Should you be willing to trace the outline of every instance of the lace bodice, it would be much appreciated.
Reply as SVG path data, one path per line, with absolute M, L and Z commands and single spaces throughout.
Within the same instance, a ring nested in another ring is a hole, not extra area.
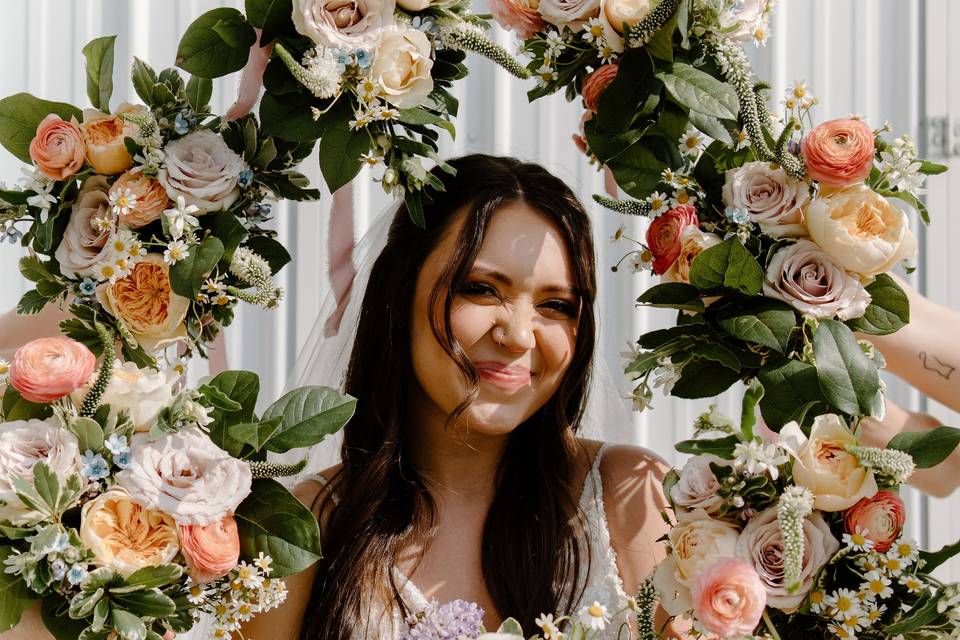
M 611 615 L 611 622 L 602 633 L 590 636 L 596 640 L 615 640 L 628 637 L 619 631 L 629 620 L 628 611 L 618 615 L 613 615 L 626 606 L 627 598 L 617 566 L 616 553 L 611 545 L 610 534 L 604 506 L 600 463 L 607 444 L 600 447 L 585 480 L 579 503 L 580 508 L 588 524 L 590 555 L 589 573 L 580 580 L 586 580 L 582 597 L 575 607 L 571 607 L 570 612 L 575 613 L 582 607 L 597 601 L 606 605 Z M 407 628 L 399 611 L 394 611 L 387 615 L 382 611 L 371 611 L 369 628 L 377 629 L 376 636 L 382 640 L 396 639 Z M 394 568 L 394 573 L 401 588 L 401 595 L 409 610 L 415 612 L 424 610 L 430 604 L 420 589 L 398 569 Z M 369 632 L 357 635 L 357 640 L 372 637 Z M 537 629 L 524 629 L 528 635 L 536 634 Z M 581 569 L 581 576 L 587 572 L 584 565 Z

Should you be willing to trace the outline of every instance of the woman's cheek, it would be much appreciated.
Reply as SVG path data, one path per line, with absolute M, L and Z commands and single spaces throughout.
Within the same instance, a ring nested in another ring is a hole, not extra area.
M 463 348 L 469 349 L 483 337 L 494 325 L 496 321 L 496 307 L 492 305 L 478 305 L 465 300 L 455 301 L 451 309 L 451 326 L 453 334 Z

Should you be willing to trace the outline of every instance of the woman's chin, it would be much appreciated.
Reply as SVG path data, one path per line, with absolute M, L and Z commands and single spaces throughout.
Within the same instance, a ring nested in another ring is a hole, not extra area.
M 509 403 L 485 401 L 481 398 L 474 402 L 468 412 L 470 419 L 471 431 L 486 435 L 507 435 L 515 429 L 534 412 L 525 406 L 517 406 Z

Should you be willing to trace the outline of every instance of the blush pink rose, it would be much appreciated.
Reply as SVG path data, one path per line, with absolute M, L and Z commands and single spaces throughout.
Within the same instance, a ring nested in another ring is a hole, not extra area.
M 488 4 L 491 13 L 498 24 L 504 28 L 513 31 L 522 39 L 528 39 L 545 28 L 546 24 L 538 10 L 540 0 L 491 0 Z
M 18 390 L 23 398 L 31 402 L 40 403 L 49 403 L 67 395 L 87 382 L 95 370 L 96 359 L 93 353 L 84 345 L 67 337 L 49 337 L 34 340 L 21 347 L 14 355 L 9 374 L 9 383 Z
M 191 578 L 198 583 L 209 582 L 224 576 L 237 565 L 239 559 L 240 545 L 236 520 L 230 514 L 221 520 L 208 525 L 179 525 L 179 533 L 181 548 L 187 563 Z
M 875 149 L 873 132 L 867 124 L 860 120 L 848 119 L 838 119 L 825 122 L 814 128 L 802 141 L 801 150 L 810 178 L 829 186 L 846 186 L 861 182 L 868 176 L 872 167 Z
M 700 573 L 693 584 L 692 593 L 695 616 L 706 630 L 723 638 L 750 636 L 759 623 L 766 604 L 766 591 L 756 571 L 748 564 L 735 558 L 723 558 L 708 567 Z
M 595 113 L 598 111 L 600 98 L 616 77 L 619 67 L 619 63 L 610 63 L 602 66 L 593 72 L 584 80 L 582 92 L 584 103 L 587 109 Z
M 877 552 L 884 553 L 889 550 L 895 540 L 900 536 L 905 519 L 905 506 L 901 498 L 896 494 L 888 490 L 881 490 L 871 497 L 862 499 L 844 513 L 844 524 L 846 532 L 852 534 L 859 530 L 868 539 L 874 542 L 874 548 Z
M 681 235 L 686 227 L 699 225 L 695 207 L 691 205 L 680 205 L 655 218 L 651 223 L 646 232 L 646 244 L 653 257 L 652 269 L 655 274 L 662 275 L 672 266 L 679 256 L 682 248 Z
M 86 160 L 85 147 L 81 130 L 77 123 L 65 121 L 55 114 L 49 114 L 39 124 L 29 148 L 30 157 L 43 175 L 53 180 L 63 180 L 73 175 L 82 168 Z

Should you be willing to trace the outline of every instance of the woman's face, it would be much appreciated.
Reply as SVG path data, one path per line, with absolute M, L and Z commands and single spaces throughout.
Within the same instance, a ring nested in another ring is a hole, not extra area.
M 474 264 L 462 288 L 454 298 L 451 314 L 452 333 L 479 373 L 479 395 L 462 416 L 471 430 L 491 435 L 508 433 L 542 407 L 556 390 L 573 356 L 580 309 L 571 262 L 560 232 L 547 219 L 524 202 L 510 203 L 494 214 Z M 466 214 L 460 213 L 423 265 L 417 279 L 412 318 L 412 358 L 416 378 L 423 393 L 419 401 L 433 405 L 426 408 L 448 416 L 467 396 L 468 384 L 454 360 L 443 349 L 431 331 L 429 297 L 453 251 Z

